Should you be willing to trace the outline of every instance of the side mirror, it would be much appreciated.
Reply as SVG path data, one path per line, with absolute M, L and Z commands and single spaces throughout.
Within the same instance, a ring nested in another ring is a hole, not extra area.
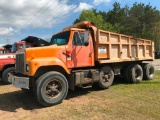
M 85 31 L 84 34 L 84 42 L 87 43 L 89 42 L 89 31 Z

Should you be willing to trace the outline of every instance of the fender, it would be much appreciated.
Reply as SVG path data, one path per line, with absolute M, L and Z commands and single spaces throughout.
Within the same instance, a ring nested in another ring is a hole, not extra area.
M 10 65 L 15 66 L 15 60 L 9 59 L 11 60 L 6 60 L 8 59 L 4 60 L 0 60 L 0 71 L 4 71 L 3 70 L 5 67 Z
M 11 54 L 4 54 L 0 55 L 0 71 L 1 71 L 6 67 L 4 66 L 10 65 L 14 65 L 15 63 L 15 54 L 9 53 Z
M 30 67 L 29 71 L 30 70 L 27 74 L 27 75 L 32 76 L 34 76 L 36 72 L 38 69 L 39 68 L 45 66 L 46 67 L 47 66 L 51 66 L 56 65 L 61 66 L 69 75 L 70 73 L 70 72 L 65 63 L 59 59 L 54 57 L 50 57 L 48 58 L 39 58 L 33 59 L 29 61 L 28 62 Z
M 12 66 L 15 67 L 15 63 L 8 63 L 2 66 L 2 64 L 0 64 L 0 71 L 4 71 L 4 68 L 5 70 L 8 66 Z

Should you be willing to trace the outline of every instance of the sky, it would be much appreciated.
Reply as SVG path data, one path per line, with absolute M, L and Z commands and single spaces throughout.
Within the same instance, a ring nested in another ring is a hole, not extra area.
M 156 0 L 151 0 L 153 1 L 147 0 L 94 0 L 0 0 L 0 44 L 12 44 L 16 41 L 20 41 L 28 36 L 35 36 L 40 38 L 49 40 L 52 36 L 54 34 L 61 31 L 64 28 L 68 26 L 73 25 L 72 24 L 76 18 L 78 18 L 82 10 L 86 10 L 94 8 L 94 9 L 107 12 L 113 8 L 113 3 L 116 2 L 120 3 L 121 7 L 123 7 L 127 4 L 130 8 L 135 2 L 139 3 L 143 3 L 146 5 L 150 3 L 150 5 L 157 8 L 157 10 L 160 10 L 160 1 Z

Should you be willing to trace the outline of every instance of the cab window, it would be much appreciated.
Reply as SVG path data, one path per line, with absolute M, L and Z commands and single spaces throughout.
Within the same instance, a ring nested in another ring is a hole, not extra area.
M 75 46 L 85 46 L 84 39 L 84 33 L 75 32 L 73 38 L 72 44 Z
M 64 45 L 68 44 L 70 33 L 70 31 L 68 31 L 54 35 L 51 39 L 50 44 L 53 45 L 51 44 L 56 44 L 60 46 L 60 45 Z
M 20 44 L 19 47 L 21 49 L 28 48 L 32 46 L 29 44 Z
M 24 47 L 23 44 L 20 44 L 19 47 L 21 49 L 25 48 Z
M 13 44 L 11 50 L 11 52 L 16 52 L 17 50 L 17 44 Z

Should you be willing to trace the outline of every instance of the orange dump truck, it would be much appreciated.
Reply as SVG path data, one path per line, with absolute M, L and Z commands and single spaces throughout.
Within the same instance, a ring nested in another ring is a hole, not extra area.
M 34 48 L 27 48 L 16 53 L 16 73 L 9 74 L 9 77 L 13 85 L 20 88 L 25 91 L 33 91 L 36 99 L 39 103 L 45 106 L 51 106 L 60 103 L 66 96 L 68 92 L 68 89 L 74 90 L 75 86 L 78 87 L 83 87 L 96 85 L 100 88 L 105 89 L 112 85 L 115 75 L 119 75 L 123 76 L 124 80 L 131 83 L 138 83 L 142 81 L 142 79 L 148 80 L 153 78 L 155 72 L 154 67 L 150 62 L 154 60 L 154 42 L 150 40 L 139 39 L 141 38 L 136 39 L 130 36 L 110 32 L 98 29 L 95 25 L 87 21 L 83 21 L 63 29 L 62 31 L 52 36 L 49 46 L 40 47 Z

